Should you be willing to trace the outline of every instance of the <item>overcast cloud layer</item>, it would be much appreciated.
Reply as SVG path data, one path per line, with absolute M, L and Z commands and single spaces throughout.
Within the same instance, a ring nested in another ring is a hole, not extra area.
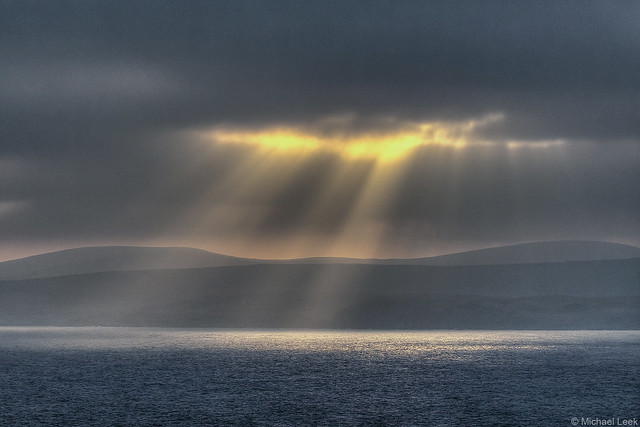
M 256 256 L 290 256 L 283 243 L 300 236 L 329 241 L 350 227 L 366 234 L 370 223 L 380 234 L 372 255 L 415 256 L 506 243 L 555 239 L 606 240 L 640 245 L 640 4 L 634 1 L 606 2 L 297 2 L 3 1 L 0 8 L 0 258 L 57 247 L 111 243 L 178 244 Z M 359 211 L 355 202 L 366 190 L 376 167 L 373 160 L 346 160 L 327 151 L 300 158 L 270 157 L 260 162 L 252 146 L 206 143 L 194 132 L 213 128 L 258 129 L 285 125 L 320 133 L 333 132 L 337 122 L 342 133 L 385 132 L 424 122 L 463 123 L 488 117 L 501 117 L 473 130 L 472 138 L 491 143 L 462 149 L 422 146 L 400 162 L 394 187 L 381 208 Z M 348 255 L 348 249 L 317 246 L 317 254 L 307 247 L 302 255 Z M 244 246 L 229 244 L 242 234 Z M 360 247 L 355 257 L 368 254 Z

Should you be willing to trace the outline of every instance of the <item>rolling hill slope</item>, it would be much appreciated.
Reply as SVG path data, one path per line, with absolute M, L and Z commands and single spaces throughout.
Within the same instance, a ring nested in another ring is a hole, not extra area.
M 442 267 L 411 265 L 272 264 L 183 269 L 107 272 L 14 281 L 0 281 L 0 325 L 78 325 L 283 328 L 480 329 L 640 329 L 640 258 L 634 259 L 553 263 Z
M 223 255 L 193 248 L 116 246 L 77 248 L 38 255 L 10 261 L 0 262 L 0 279 L 22 279 L 113 271 L 126 271 L 179 268 L 194 268 L 259 264 L 371 264 L 448 266 L 525 264 L 588 261 L 640 258 L 640 248 L 625 245 L 603 242 L 539 242 L 477 250 L 426 258 L 404 259 L 311 258 L 284 260 L 268 260 L 241 258 Z
M 253 260 L 223 255 L 192 248 L 168 247 L 105 246 L 70 249 L 42 254 L 0 263 L 0 279 L 21 279 L 69 275 L 111 271 L 127 271 L 178 268 L 192 268 L 251 264 Z
M 491 265 L 514 264 L 553 263 L 561 262 L 611 260 L 618 259 L 640 258 L 640 248 L 634 246 L 605 242 L 583 241 L 555 241 L 551 242 L 538 242 L 489 248 L 426 258 L 421 258 L 406 260 L 384 260 L 385 263 L 410 264 L 442 266 L 465 265 Z

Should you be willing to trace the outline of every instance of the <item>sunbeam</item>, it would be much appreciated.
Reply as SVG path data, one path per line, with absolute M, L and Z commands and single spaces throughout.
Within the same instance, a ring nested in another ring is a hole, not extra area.
M 493 114 L 478 118 L 454 122 L 404 122 L 386 120 L 391 130 L 348 128 L 353 120 L 323 121 L 323 126 L 278 126 L 261 129 L 233 127 L 184 131 L 181 137 L 187 147 L 194 147 L 201 169 L 218 157 L 233 156 L 233 161 L 218 178 L 193 197 L 191 209 L 175 222 L 181 233 L 189 232 L 201 247 L 237 255 L 264 258 L 284 258 L 314 256 L 356 256 L 360 257 L 415 256 L 442 253 L 452 246 L 450 222 L 461 221 L 465 226 L 493 222 L 494 206 L 502 206 L 503 224 L 509 224 L 523 214 L 516 201 L 515 187 L 535 164 L 526 159 L 558 158 L 557 153 L 566 146 L 564 140 L 489 140 L 482 134 L 491 126 L 505 122 L 505 114 Z M 469 232 L 469 249 L 473 248 L 473 241 L 483 240 Z M 502 241 L 497 232 L 491 242 Z

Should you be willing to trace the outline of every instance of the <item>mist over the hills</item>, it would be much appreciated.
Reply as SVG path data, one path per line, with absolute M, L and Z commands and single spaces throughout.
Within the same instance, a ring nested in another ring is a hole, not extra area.
M 601 254 L 633 255 L 635 248 L 606 244 L 566 242 L 548 243 L 547 262 L 537 262 L 534 255 L 545 247 L 542 243 L 513 248 L 496 248 L 475 252 L 476 265 L 498 260 L 490 256 L 511 253 L 516 257 L 474 266 L 474 252 L 439 259 L 443 264 L 459 261 L 460 265 L 425 265 L 410 265 L 420 260 L 406 260 L 405 264 L 357 263 L 353 260 L 302 262 L 265 262 L 236 259 L 185 248 L 87 248 L 27 258 L 10 263 L 0 263 L 0 272 L 6 275 L 5 267 L 14 268 L 13 273 L 35 262 L 68 259 L 77 261 L 65 266 L 76 274 L 64 275 L 49 266 L 50 277 L 0 280 L 0 325 L 219 327 L 270 328 L 481 329 L 640 329 L 640 258 L 565 261 L 568 258 L 594 257 L 601 248 Z M 228 262 L 237 264 L 203 268 L 159 268 L 163 258 L 166 266 L 183 263 Z M 124 254 L 138 256 L 138 268 L 131 268 L 134 264 L 119 264 Z M 120 271 L 85 272 L 100 267 L 120 267 Z M 518 262 L 526 251 L 533 255 L 527 263 Z M 582 248 L 572 255 L 560 249 Z M 185 256 L 171 259 L 172 254 Z

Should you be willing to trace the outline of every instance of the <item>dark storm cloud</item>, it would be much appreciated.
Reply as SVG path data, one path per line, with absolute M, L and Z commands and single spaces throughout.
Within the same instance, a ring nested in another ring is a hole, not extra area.
M 411 121 L 470 120 L 501 112 L 506 119 L 477 130 L 477 136 L 494 141 L 567 139 L 568 160 L 540 164 L 521 162 L 517 189 L 507 156 L 499 149 L 484 167 L 469 154 L 458 174 L 455 200 L 444 190 L 452 178 L 445 164 L 418 155 L 384 220 L 396 225 L 419 222 L 457 239 L 470 234 L 481 239 L 501 225 L 512 238 L 529 238 L 566 227 L 576 217 L 574 237 L 598 222 L 611 221 L 637 230 L 640 127 L 640 5 L 636 2 L 287 2 L 7 1 L 0 3 L 0 179 L 0 238 L 152 236 L 202 204 L 223 204 L 237 196 L 214 188 L 251 154 L 239 147 L 215 147 L 203 154 L 181 130 L 221 125 L 256 127 L 272 124 L 293 124 L 331 132 L 326 117 L 347 115 L 346 129 L 393 128 Z M 322 157 L 291 176 L 293 181 L 259 203 L 271 205 L 258 223 L 258 233 L 303 226 L 325 230 L 338 229 L 350 212 L 347 201 L 322 215 L 323 224 L 305 223 L 309 208 L 337 168 L 335 160 Z M 352 175 L 338 199 L 356 198 L 370 169 L 365 164 Z
M 640 6 L 633 2 L 611 4 L 591 2 L 314 2 L 301 5 L 297 2 L 136 2 L 6 2 L 2 29 L 3 74 L 3 113 L 10 113 L 19 105 L 21 111 L 99 119 L 132 126 L 168 124 L 187 125 L 198 123 L 308 120 L 324 115 L 350 111 L 365 115 L 400 115 L 410 118 L 460 118 L 504 110 L 523 119 L 508 128 L 512 135 L 542 134 L 551 125 L 550 137 L 579 136 L 589 138 L 594 132 L 605 137 L 634 137 L 638 135 L 637 113 L 640 77 Z M 535 113 L 536 130 L 525 118 Z

